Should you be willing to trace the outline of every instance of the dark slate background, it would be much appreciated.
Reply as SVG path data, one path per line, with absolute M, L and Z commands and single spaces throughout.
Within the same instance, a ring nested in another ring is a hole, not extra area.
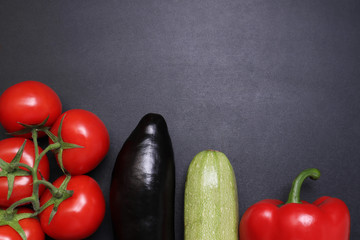
M 198 152 L 211 148 L 224 152 L 230 160 L 236 173 L 239 196 L 240 215 L 251 205 L 264 198 L 286 199 L 293 179 L 301 170 L 311 167 L 318 167 L 323 175 L 317 182 L 307 180 L 303 187 L 302 198 L 311 202 L 324 194 L 340 198 L 348 204 L 352 220 L 351 239 L 360 239 L 360 176 L 360 1 L 314 0 L 294 1 L 240 0 L 236 1 L 220 0 L 106 0 L 18 1 L 0 1 L 0 92 L 18 82 L 29 80 L 41 81 L 54 89 L 61 98 L 64 110 L 82 108 L 96 113 L 108 127 L 111 139 L 110 151 L 100 166 L 89 174 L 99 182 L 108 201 L 110 178 L 115 159 L 123 143 L 143 115 L 149 112 L 161 113 L 166 118 L 173 143 L 176 160 L 176 239 L 183 239 L 183 206 L 184 184 L 189 163 Z M 113 239 L 109 207 L 102 225 L 90 239 Z M 53 163 L 53 180 L 60 174 Z

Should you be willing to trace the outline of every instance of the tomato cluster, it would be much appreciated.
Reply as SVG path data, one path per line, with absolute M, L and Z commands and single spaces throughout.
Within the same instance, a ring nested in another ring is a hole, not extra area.
M 33 81 L 25 81 L 8 88 L 0 97 L 0 122 L 4 129 L 14 136 L 0 141 L 0 239 L 33 239 L 40 240 L 45 239 L 45 234 L 55 239 L 83 239 L 94 233 L 100 225 L 105 215 L 105 200 L 101 189 L 97 182 L 86 174 L 95 168 L 105 157 L 109 148 L 109 136 L 106 126 L 94 113 L 80 109 L 73 109 L 62 113 L 62 104 L 57 94 L 49 87 L 41 82 Z M 49 161 L 46 155 L 51 152 L 55 153 L 57 161 L 64 174 L 52 183 L 48 182 L 50 174 L 49 169 Z M 49 136 L 49 145 L 42 150 L 38 145 L 38 137 Z

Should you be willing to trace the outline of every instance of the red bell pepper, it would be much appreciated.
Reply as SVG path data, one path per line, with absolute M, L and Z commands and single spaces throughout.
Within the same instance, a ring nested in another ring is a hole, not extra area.
M 308 177 L 315 180 L 320 177 L 320 173 L 318 169 L 311 168 L 300 173 L 293 183 L 291 191 L 289 195 L 288 201 L 284 203 L 278 200 L 264 200 L 257 203 L 246 210 L 240 222 L 239 229 L 240 240 L 349 240 L 350 234 L 350 214 L 348 208 L 342 200 L 336 198 L 326 197 L 321 197 L 311 204 L 300 200 L 300 191 L 303 181 Z

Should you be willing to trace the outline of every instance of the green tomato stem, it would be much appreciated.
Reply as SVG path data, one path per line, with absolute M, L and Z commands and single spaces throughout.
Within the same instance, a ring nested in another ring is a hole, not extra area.
M 38 170 L 37 169 L 41 160 L 43 156 L 47 154 L 47 152 L 60 148 L 61 144 L 57 142 L 58 143 L 54 143 L 47 146 L 39 155 L 35 160 L 34 169 Z
M 53 134 L 50 130 L 46 128 L 46 129 L 43 130 L 48 137 L 54 142 L 58 142 L 58 137 Z
M 32 137 L 34 145 L 35 155 L 35 159 L 37 159 L 39 155 L 38 142 L 37 138 L 38 136 L 37 129 L 33 128 L 35 129 L 32 129 Z
M 24 170 L 18 168 L 25 168 L 31 175 L 33 182 L 33 189 L 31 196 L 19 200 L 15 202 L 5 210 L 0 210 L 0 225 L 8 225 L 18 232 L 23 240 L 26 240 L 26 236 L 18 221 L 24 218 L 34 217 L 48 207 L 54 205 L 49 221 L 49 223 L 56 213 L 56 210 L 61 203 L 63 201 L 73 195 L 73 191 L 69 190 L 66 190 L 66 188 L 71 176 L 66 174 L 66 178 L 65 179 L 59 188 L 57 188 L 51 183 L 44 179 L 39 179 L 38 174 L 38 170 L 41 159 L 50 151 L 58 149 L 62 152 L 65 149 L 82 147 L 77 145 L 69 143 L 65 143 L 61 138 L 61 130 L 62 122 L 60 125 L 58 132 L 59 137 L 55 136 L 49 129 L 50 128 L 44 126 L 49 117 L 47 117 L 41 124 L 35 125 L 28 125 L 20 123 L 25 129 L 25 133 L 31 132 L 34 145 L 35 158 L 33 167 L 27 165 L 19 162 L 26 142 L 21 147 L 17 154 L 18 156 L 13 160 L 11 164 L 6 163 L 0 159 L 0 165 L 2 169 L 8 172 L 21 171 L 19 176 L 28 176 L 28 173 Z M 41 153 L 39 152 L 38 131 L 44 131 L 47 135 L 54 143 L 47 146 Z M 40 184 L 43 184 L 50 192 L 54 196 L 40 207 L 39 191 Z M 16 207 L 31 203 L 34 211 L 33 213 L 22 213 L 20 217 L 17 213 Z M 23 130 L 19 133 L 23 134 Z M 60 168 L 64 171 L 63 167 Z M 9 195 L 11 195 L 11 191 Z
M 31 167 L 25 164 L 21 163 L 15 164 L 17 165 L 26 168 L 31 174 L 33 181 L 33 187 L 32 196 L 27 198 L 21 199 L 18 201 L 14 203 L 8 208 L 10 212 L 11 211 L 13 210 L 18 206 L 27 203 L 31 203 L 35 212 L 37 212 L 40 210 L 39 189 L 39 185 L 41 183 L 48 187 L 49 187 L 51 183 L 46 184 L 44 180 L 39 180 L 38 177 L 38 173 L 37 175 L 39 165 L 41 160 L 46 154 L 48 152 L 56 149 L 60 147 L 60 143 L 56 143 L 48 145 L 39 155 L 38 149 L 37 132 L 33 130 L 32 132 L 35 149 L 35 156 L 37 152 L 37 156 L 35 158 L 35 162 L 33 167 Z M 37 182 L 40 181 L 38 185 Z M 52 192 L 57 192 L 53 190 Z
M 55 195 L 59 192 L 58 188 L 57 188 L 51 183 L 45 180 L 36 180 L 34 184 L 34 185 L 38 185 L 39 186 L 41 184 L 45 185 L 45 187 L 49 189 L 49 190 L 52 194 L 52 195 L 56 194 Z
M 33 168 L 26 164 L 22 163 L 19 163 L 15 164 L 15 166 L 20 167 L 22 167 L 26 169 L 32 174 L 32 172 L 35 170 Z
M 21 199 L 18 201 L 14 203 L 6 209 L 6 213 L 9 214 L 13 213 L 16 207 L 29 203 L 35 204 L 34 203 L 35 200 L 36 202 L 36 197 L 32 196 L 30 197 L 28 197 Z M 36 211 L 35 208 L 34 210 Z

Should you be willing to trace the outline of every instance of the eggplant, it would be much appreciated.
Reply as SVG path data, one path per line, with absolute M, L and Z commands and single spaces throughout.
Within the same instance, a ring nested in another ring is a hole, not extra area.
M 110 192 L 110 206 L 112 223 L 115 239 L 122 240 L 175 240 L 174 220 L 175 180 L 175 170 L 174 155 L 171 141 L 165 119 L 160 114 L 150 113 L 143 117 L 123 145 L 117 157 L 112 174 Z

